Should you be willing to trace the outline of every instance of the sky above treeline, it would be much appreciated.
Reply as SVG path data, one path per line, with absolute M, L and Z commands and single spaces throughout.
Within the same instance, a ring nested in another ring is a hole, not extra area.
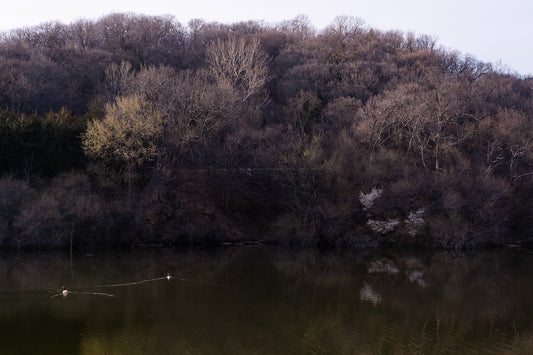
M 437 39 L 438 44 L 450 50 L 457 50 L 464 54 L 470 54 L 482 61 L 490 62 L 500 68 L 516 74 L 527 76 L 533 76 L 533 0 L 451 0 L 445 1 L 423 0 L 328 0 L 321 1 L 297 0 L 234 0 L 230 1 L 194 0 L 188 1 L 166 0 L 96 0 L 84 1 L 62 0 L 57 1 L 39 0 L 9 0 L 0 5 L 0 31 L 32 26 L 51 21 L 57 21 L 67 24 L 82 18 L 94 20 L 110 13 L 121 12 L 130 12 L 148 15 L 172 15 L 185 26 L 191 19 L 202 19 L 210 22 L 231 23 L 250 20 L 263 20 L 267 23 L 273 24 L 302 15 L 307 15 L 318 31 L 324 28 L 338 15 L 347 15 L 361 18 L 369 27 L 385 31 L 392 30 L 431 35 Z

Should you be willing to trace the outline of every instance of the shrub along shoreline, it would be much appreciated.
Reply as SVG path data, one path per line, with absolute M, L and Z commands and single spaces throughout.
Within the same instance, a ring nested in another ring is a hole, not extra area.
M 203 171 L 201 177 L 196 170 L 189 178 L 183 177 L 183 188 L 180 192 L 179 205 L 174 205 L 177 197 L 158 196 L 152 191 L 144 191 L 142 197 L 131 201 L 125 186 L 122 198 L 95 191 L 88 175 L 82 172 L 61 174 L 38 189 L 31 187 L 24 181 L 7 178 L 0 179 L 0 210 L 4 222 L 0 227 L 0 249 L 67 250 L 71 248 L 134 248 L 148 245 L 171 246 L 207 246 L 254 243 L 288 246 L 310 246 L 330 248 L 421 247 L 425 248 L 464 249 L 528 245 L 527 236 L 509 235 L 509 230 L 474 227 L 463 221 L 435 214 L 432 206 L 406 211 L 403 217 L 380 219 L 383 209 L 389 209 L 391 204 L 385 201 L 386 190 L 374 188 L 335 205 L 317 215 L 307 215 L 308 221 L 302 221 L 302 211 L 287 208 L 275 174 L 255 171 L 253 178 L 242 172 L 223 172 Z M 224 190 L 237 181 L 233 191 Z M 331 216 L 335 211 L 338 217 Z

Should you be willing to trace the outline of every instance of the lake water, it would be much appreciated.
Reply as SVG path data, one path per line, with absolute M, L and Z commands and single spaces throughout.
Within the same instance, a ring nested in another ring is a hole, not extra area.
M 436 252 L 379 251 L 321 252 L 316 250 L 284 249 L 261 247 L 230 247 L 204 251 L 148 250 L 119 253 L 90 252 L 71 257 L 63 254 L 0 254 L 0 354 L 400 354 L 457 353 L 504 354 L 533 353 L 533 254 L 522 250 L 511 250 L 469 253 Z M 70 290 L 66 297 L 61 294 L 63 286 Z

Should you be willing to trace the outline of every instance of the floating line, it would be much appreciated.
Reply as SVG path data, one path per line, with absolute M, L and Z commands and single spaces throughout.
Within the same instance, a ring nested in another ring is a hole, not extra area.
M 94 287 L 98 288 L 117 287 L 132 286 L 150 282 L 158 281 L 167 279 L 168 280 L 172 279 L 174 277 L 169 276 L 165 276 L 163 277 L 157 278 L 144 280 L 133 282 L 116 284 L 100 285 Z
M 89 287 L 82 287 L 86 289 L 97 288 L 106 288 L 119 287 L 134 286 L 146 283 L 172 279 L 180 281 L 198 283 L 216 286 L 221 286 L 220 284 L 204 281 L 195 280 L 183 278 L 177 278 L 167 275 L 167 276 L 156 278 L 143 280 L 139 281 L 122 283 L 116 284 L 110 284 L 100 285 Z M 74 291 L 64 290 L 59 293 L 50 297 L 53 298 L 61 296 L 66 297 L 71 294 L 93 295 L 102 296 L 114 297 L 114 295 L 106 293 L 98 292 L 78 292 Z
M 58 296 L 67 297 L 72 294 L 91 295 L 102 296 L 111 297 L 115 297 L 115 295 L 107 293 L 95 292 L 82 292 L 68 291 L 65 293 L 62 292 L 51 296 L 51 298 L 60 297 Z

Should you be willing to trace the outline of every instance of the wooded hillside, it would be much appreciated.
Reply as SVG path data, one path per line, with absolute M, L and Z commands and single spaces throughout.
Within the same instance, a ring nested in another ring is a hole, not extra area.
M 341 15 L 328 27 L 317 32 L 304 15 L 275 25 L 251 21 L 226 25 L 195 20 L 184 26 L 171 17 L 154 17 L 131 14 L 113 14 L 95 21 L 83 20 L 70 24 L 50 23 L 3 33 L 0 39 L 0 248 L 65 248 L 73 242 L 74 247 L 164 244 L 203 244 L 246 240 L 327 247 L 402 245 L 460 248 L 526 243 L 533 235 L 533 129 L 533 80 L 495 69 L 492 65 L 440 47 L 432 37 L 369 29 L 361 19 Z

